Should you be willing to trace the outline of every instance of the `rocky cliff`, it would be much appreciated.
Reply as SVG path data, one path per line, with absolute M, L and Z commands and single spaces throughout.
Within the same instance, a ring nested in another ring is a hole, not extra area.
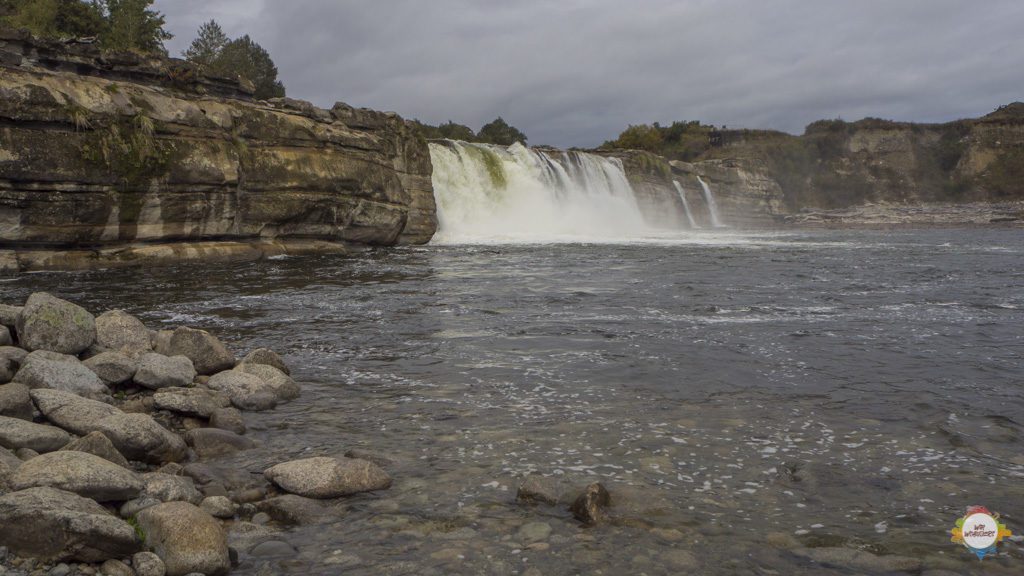
M 0 252 L 0 261 L 22 269 L 89 264 L 89 259 L 121 264 L 150 254 L 163 258 L 243 255 L 336 249 L 348 243 L 384 245 L 428 242 L 436 227 L 429 152 L 426 143 L 397 115 L 353 108 L 339 103 L 328 111 L 291 99 L 255 102 L 242 82 L 208 77 L 182 61 L 144 58 L 131 54 L 103 54 L 91 46 L 42 42 L 10 31 L 0 33 Z M 84 262 L 65 256 L 67 251 L 85 251 Z

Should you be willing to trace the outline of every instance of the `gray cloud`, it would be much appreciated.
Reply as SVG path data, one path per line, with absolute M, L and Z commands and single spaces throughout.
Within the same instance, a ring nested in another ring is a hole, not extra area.
M 499 115 L 526 132 L 534 144 L 592 147 L 618 134 L 627 124 L 695 120 L 740 127 L 781 129 L 799 134 L 807 123 L 822 118 L 856 119 L 867 116 L 931 122 L 981 115 L 1004 103 L 1024 99 L 1024 3 L 1017 0 L 637 0 L 563 0 L 556 2 L 524 0 L 156 0 L 176 38 L 168 44 L 175 55 L 185 48 L 202 22 L 217 18 L 231 37 L 247 33 L 271 52 L 291 95 L 326 107 L 339 100 L 437 123 L 450 119 L 476 128 Z

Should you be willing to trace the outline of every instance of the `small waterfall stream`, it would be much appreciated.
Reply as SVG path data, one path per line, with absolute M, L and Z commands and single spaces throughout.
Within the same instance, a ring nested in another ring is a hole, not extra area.
M 685 194 L 685 190 L 678 180 L 673 180 L 673 183 L 678 193 L 682 203 L 689 226 L 692 229 L 697 229 L 698 227 L 692 214 L 690 206 Z
M 697 179 L 702 187 L 704 196 L 708 206 L 710 219 L 713 228 L 724 228 L 725 226 L 720 218 L 717 204 L 713 193 L 708 185 L 704 180 L 697 176 Z

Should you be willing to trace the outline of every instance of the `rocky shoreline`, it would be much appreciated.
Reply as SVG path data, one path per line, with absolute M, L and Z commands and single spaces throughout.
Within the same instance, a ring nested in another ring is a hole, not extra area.
M 893 228 L 897 227 L 1024 226 L 1024 202 L 1013 202 L 993 203 L 981 202 L 960 204 L 932 203 L 910 205 L 902 204 L 871 204 L 836 210 L 806 210 L 782 218 L 782 222 L 787 226 L 825 228 Z
M 94 316 L 79 306 L 43 293 L 34 293 L 22 306 L 0 305 L 0 575 L 52 575 L 171 576 L 227 574 L 238 561 L 238 545 L 260 535 L 260 542 L 242 549 L 250 555 L 274 554 L 291 545 L 273 538 L 268 523 L 287 525 L 325 514 L 347 496 L 390 488 L 391 476 L 380 466 L 388 460 L 368 453 L 261 463 L 259 472 L 218 466 L 217 459 L 258 446 L 247 436 L 244 412 L 270 410 L 299 396 L 301 389 L 280 357 L 270 349 L 254 349 L 239 361 L 214 334 L 187 327 L 152 332 L 130 314 L 116 310 Z

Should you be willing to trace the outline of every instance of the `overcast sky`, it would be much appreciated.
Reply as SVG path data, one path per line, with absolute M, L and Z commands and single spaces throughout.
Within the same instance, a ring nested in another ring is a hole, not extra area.
M 173 55 L 180 55 L 202 22 L 215 18 L 232 38 L 247 33 L 273 55 L 289 94 L 327 108 L 339 100 L 356 106 L 395 111 L 433 124 L 451 120 L 476 128 L 499 115 L 528 134 L 531 143 L 591 147 L 615 136 L 629 124 L 694 120 L 733 127 L 772 128 L 800 134 L 807 123 L 822 118 L 858 119 L 866 116 L 933 122 L 986 114 L 1002 104 L 1024 99 L 1024 0 L 156 0 L 176 38 L 167 44 Z

